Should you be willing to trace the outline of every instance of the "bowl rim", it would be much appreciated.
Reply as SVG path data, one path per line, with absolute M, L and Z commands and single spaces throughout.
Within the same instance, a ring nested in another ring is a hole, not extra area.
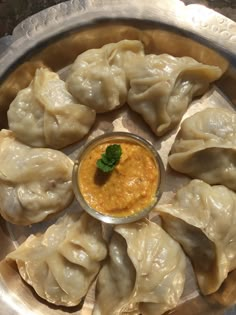
M 121 224 L 134 222 L 139 220 L 147 216 L 152 210 L 160 199 L 163 192 L 163 186 L 165 170 L 161 157 L 151 142 L 136 134 L 128 132 L 115 131 L 113 132 L 105 133 L 101 135 L 96 137 L 81 147 L 76 159 L 74 163 L 72 174 L 72 184 L 75 196 L 82 209 L 95 218 L 105 223 L 112 224 Z M 98 144 L 100 143 L 107 142 L 114 139 L 119 140 L 126 140 L 131 142 L 138 143 L 150 152 L 154 159 L 159 172 L 159 180 L 154 198 L 154 199 L 149 206 L 131 215 L 123 216 L 113 216 L 106 214 L 104 214 L 89 206 L 85 200 L 82 193 L 79 188 L 78 179 L 79 166 L 84 156 Z

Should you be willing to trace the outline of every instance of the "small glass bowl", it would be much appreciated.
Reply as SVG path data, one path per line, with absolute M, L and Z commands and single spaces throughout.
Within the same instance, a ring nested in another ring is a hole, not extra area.
M 73 187 L 76 198 L 82 208 L 89 214 L 95 218 L 106 223 L 113 224 L 120 224 L 133 222 L 138 220 L 147 216 L 152 209 L 160 198 L 162 193 L 163 180 L 164 174 L 164 168 L 163 163 L 160 156 L 155 149 L 152 144 L 151 144 L 140 136 L 131 133 L 125 132 L 113 132 L 111 133 L 107 133 L 97 137 L 89 142 L 81 148 L 81 150 L 74 164 L 72 179 Z M 90 206 L 85 199 L 80 189 L 79 180 L 80 165 L 86 155 L 98 145 L 111 142 L 111 143 L 122 142 L 128 143 L 134 143 L 139 145 L 145 148 L 152 156 L 157 168 L 159 172 L 159 179 L 156 191 L 153 197 L 151 202 L 148 206 L 141 210 L 133 214 L 122 216 L 115 216 L 100 212 Z

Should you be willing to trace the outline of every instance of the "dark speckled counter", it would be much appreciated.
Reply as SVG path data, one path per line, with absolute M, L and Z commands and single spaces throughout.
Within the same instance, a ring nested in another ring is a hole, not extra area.
M 0 37 L 6 35 L 11 34 L 13 29 L 16 25 L 27 17 L 41 10 L 53 5 L 63 2 L 62 0 L 8 0 L 0 0 Z M 235 21 L 236 21 L 236 0 L 183 0 L 184 4 L 201 4 L 213 9 L 217 11 Z

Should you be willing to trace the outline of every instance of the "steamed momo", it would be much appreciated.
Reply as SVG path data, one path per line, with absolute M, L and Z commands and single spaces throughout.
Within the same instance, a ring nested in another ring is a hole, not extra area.
M 25 225 L 43 221 L 50 215 L 63 210 L 70 204 L 73 199 L 73 194 L 71 178 L 73 165 L 72 161 L 63 153 L 52 149 L 36 148 L 29 147 L 16 140 L 12 132 L 7 130 L 0 131 L 0 163 L 1 167 L 0 172 L 0 213 L 4 219 L 14 224 Z
M 199 286 L 203 294 L 207 295 L 217 291 L 223 282 L 227 277 L 229 272 L 236 269 L 236 194 L 232 191 L 225 187 L 220 185 L 216 186 L 211 186 L 199 180 L 192 180 L 189 184 L 178 191 L 172 204 L 162 205 L 158 205 L 156 209 L 160 214 L 163 220 L 165 230 L 181 244 L 186 253 L 190 258 L 193 264 L 197 278 Z
M 105 243 L 102 237 L 102 230 L 101 223 L 84 213 L 79 219 L 78 214 L 67 214 L 52 226 L 48 228 L 44 234 L 36 236 L 32 235 L 19 247 L 7 256 L 7 261 L 15 261 L 21 276 L 28 284 L 32 286 L 38 295 L 49 302 L 57 305 L 72 306 L 78 305 L 87 292 L 92 282 L 98 273 L 101 266 L 101 262 L 106 256 L 107 252 Z
M 184 121 L 173 145 L 171 151 L 169 158 L 169 165 L 175 170 L 188 175 L 192 177 L 201 179 L 210 184 L 222 184 L 233 190 L 236 190 L 236 112 L 223 108 L 209 108 L 195 114 Z
M 142 42 L 135 40 L 124 40 L 117 43 L 108 44 L 98 49 L 90 49 L 79 55 L 72 66 L 68 77 L 66 81 L 67 83 L 68 89 L 73 96 L 78 99 L 78 101 L 92 108 L 100 113 L 110 111 L 123 105 L 127 101 L 128 82 L 125 69 L 130 60 L 132 60 L 134 56 L 144 54 Z
M 184 57 L 178 58 L 165 54 L 160 55 L 147 55 L 144 57 L 139 56 L 133 59 L 127 72 L 131 87 L 128 94 L 128 103 L 132 110 L 140 114 L 157 136 L 161 136 L 176 126 L 180 121 L 193 97 L 202 95 L 208 88 L 210 83 L 216 80 L 221 76 L 222 72 L 219 67 L 204 65 L 189 57 Z
M 100 272 L 98 277 L 93 315 L 116 315 L 127 314 L 158 315 L 162 314 L 176 306 L 182 293 L 185 281 L 185 256 L 180 246 L 158 225 L 147 220 L 144 220 L 134 223 L 116 226 L 109 247 L 109 256 Z
M 80 105 L 66 89 L 65 82 L 61 80 L 57 74 L 44 68 L 37 69 L 34 79 L 28 87 L 20 91 L 10 105 L 8 112 L 8 119 L 9 127 L 15 134 L 18 139 L 26 144 L 36 147 L 49 147 L 59 149 L 69 145 L 79 140 L 88 133 L 95 120 L 96 112 L 85 105 Z

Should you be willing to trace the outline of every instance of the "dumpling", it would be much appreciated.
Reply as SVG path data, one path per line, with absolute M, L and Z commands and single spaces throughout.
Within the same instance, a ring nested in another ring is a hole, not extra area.
M 124 40 L 117 43 L 108 44 L 98 49 L 91 49 L 86 51 L 78 56 L 71 68 L 71 70 L 66 81 L 68 89 L 72 95 L 78 99 L 78 101 L 94 109 L 98 113 L 110 111 L 123 105 L 127 101 L 128 83 L 125 69 L 128 62 L 137 54 L 142 55 L 144 54 L 142 42 L 135 40 Z
M 11 131 L 3 129 L 0 133 L 0 163 L 1 167 L 0 172 L 0 213 L 4 219 L 14 224 L 27 225 L 42 221 L 49 216 L 65 209 L 73 201 L 72 178 L 72 173 L 73 163 L 64 153 L 55 150 L 40 148 L 31 148 L 17 141 Z
M 186 259 L 180 246 L 158 225 L 147 220 L 143 220 L 135 223 L 116 226 L 109 247 L 109 256 L 104 265 L 98 277 L 93 315 L 114 315 L 132 313 L 132 314 L 153 315 L 158 315 L 162 314 L 176 306 L 182 293 L 185 281 L 185 267 Z
M 45 68 L 37 69 L 34 79 L 28 87 L 20 91 L 10 105 L 7 115 L 8 115 L 9 128 L 13 131 L 18 139 L 28 145 L 36 147 L 49 147 L 59 149 L 78 141 L 87 134 L 94 122 L 96 114 L 95 111 L 84 105 L 79 104 L 66 89 L 65 82 L 61 80 L 57 74 Z
M 101 266 L 101 261 L 106 257 L 107 251 L 105 241 L 103 240 L 101 223 L 84 213 L 79 219 L 79 214 L 67 214 L 52 226 L 42 235 L 32 235 L 14 251 L 6 256 L 8 262 L 15 261 L 21 276 L 36 292 L 42 298 L 49 302 L 57 305 L 72 306 L 78 305 L 87 292 L 92 282 L 98 273 Z
M 170 156 L 169 157 L 169 165 L 175 170 L 188 175 L 193 178 L 198 178 L 210 184 L 222 184 L 233 190 L 236 190 L 236 112 L 223 108 L 209 108 L 199 112 L 198 112 L 184 121 L 172 147 Z
M 199 96 L 206 92 L 210 83 L 216 80 L 221 76 L 222 72 L 220 68 L 214 66 L 204 65 L 189 57 L 184 57 L 178 58 L 165 54 L 160 55 L 147 55 L 144 57 L 138 56 L 131 61 L 127 73 L 131 87 L 128 94 L 128 103 L 132 110 L 139 113 L 157 136 L 161 136 L 173 128 L 179 123 L 189 104 L 195 96 Z
M 202 293 L 206 295 L 216 292 L 227 277 L 229 272 L 236 269 L 236 193 L 221 185 L 211 186 L 200 180 L 192 180 L 189 184 L 178 190 L 172 204 L 162 205 L 158 205 L 156 209 L 162 217 L 164 229 L 175 239 L 181 244 L 184 250 L 191 260 L 197 277 L 198 283 Z
M 127 246 L 124 238 L 118 234 L 116 232 L 113 236 L 109 245 L 109 257 L 103 266 L 99 274 L 96 290 L 95 306 L 92 315 L 115 315 L 122 314 L 122 310 L 126 311 L 126 308 L 128 308 L 129 298 L 131 294 L 135 284 L 136 272 L 134 267 L 127 253 Z

